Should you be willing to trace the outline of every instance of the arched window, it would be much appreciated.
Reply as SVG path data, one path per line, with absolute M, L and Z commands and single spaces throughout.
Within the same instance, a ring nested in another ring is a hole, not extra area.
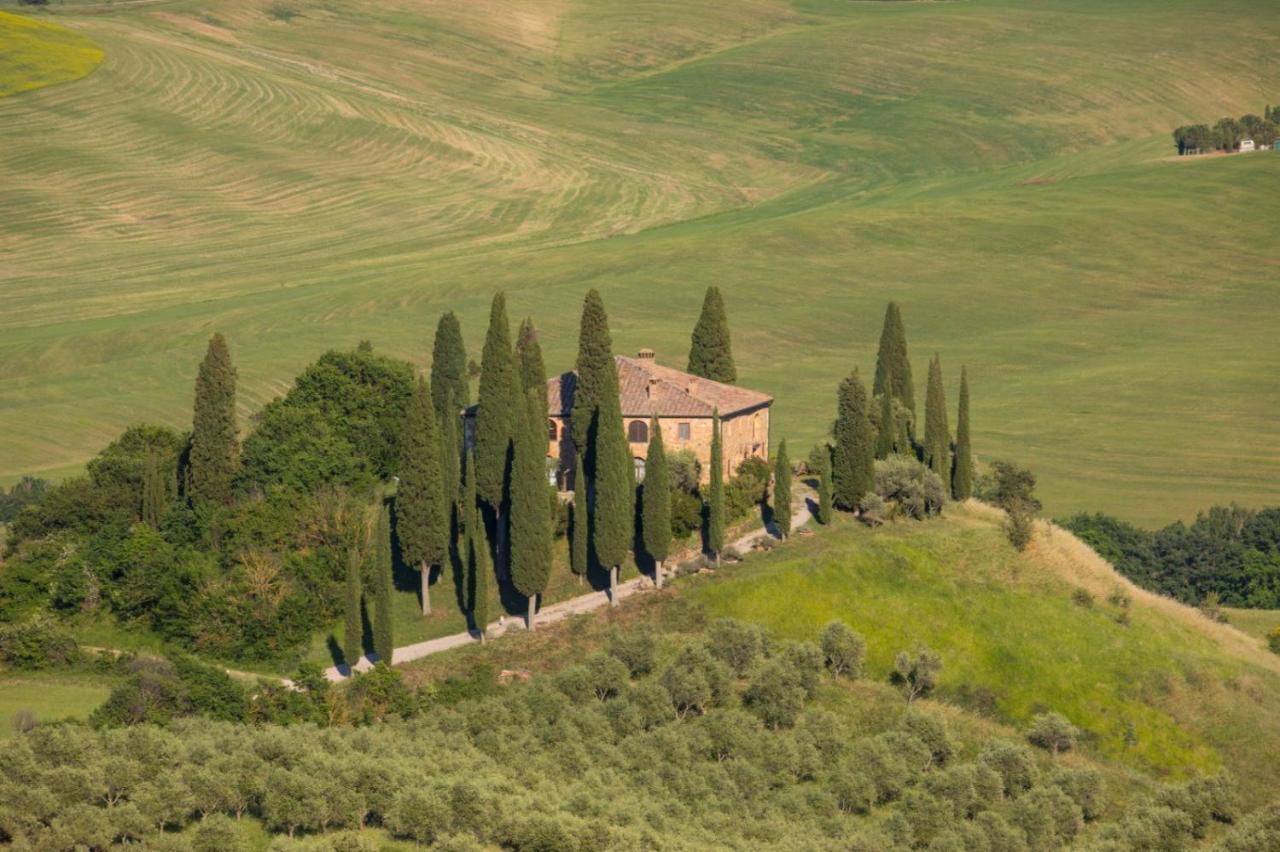
M 558 426 L 555 420 L 548 420 L 548 440 L 553 443 L 558 441 Z
M 632 460 L 635 468 L 635 481 L 638 483 L 643 483 L 645 476 L 645 459 L 636 457 Z
M 648 424 L 642 420 L 634 420 L 629 423 L 628 430 L 628 440 L 632 443 L 647 443 L 649 439 L 648 430 Z

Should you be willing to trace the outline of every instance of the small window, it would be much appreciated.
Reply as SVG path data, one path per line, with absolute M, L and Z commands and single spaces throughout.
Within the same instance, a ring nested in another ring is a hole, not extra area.
M 678 423 L 678 439 L 682 441 L 689 441 L 691 438 L 691 424 L 687 422 Z
M 645 459 L 641 458 L 634 458 L 633 461 L 635 469 L 635 479 L 638 484 L 643 482 L 645 478 Z
M 548 420 L 548 437 L 549 441 L 555 443 L 558 439 L 558 428 L 557 423 L 553 420 Z
M 632 443 L 648 443 L 648 424 L 641 420 L 632 420 L 628 427 L 628 440 Z

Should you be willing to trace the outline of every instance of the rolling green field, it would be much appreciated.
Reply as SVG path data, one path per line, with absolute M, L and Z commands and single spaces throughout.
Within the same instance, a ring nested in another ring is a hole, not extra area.
M 25 710 L 33 713 L 35 719 L 40 722 L 54 721 L 71 718 L 83 720 L 107 698 L 110 692 L 110 684 L 106 679 L 86 675 L 48 674 L 35 674 L 4 672 L 0 674 L 0 740 L 14 735 L 13 720 L 18 713 Z
M 89 73 L 103 60 L 103 53 L 87 38 L 58 25 L 0 11 L 0 97 L 77 79 Z
M 437 313 L 458 309 L 475 355 L 493 290 L 506 288 L 514 316 L 535 316 L 552 369 L 570 364 L 582 291 L 602 288 L 619 351 L 655 346 L 661 360 L 681 367 L 703 288 L 714 282 L 726 292 L 741 380 L 776 395 L 775 434 L 803 448 L 824 435 L 838 378 L 856 365 L 869 374 L 885 301 L 902 302 L 917 372 L 939 350 L 954 394 L 961 362 L 973 379 L 976 452 L 1020 459 L 1037 470 L 1050 514 L 1102 509 L 1153 526 L 1221 500 L 1256 505 L 1280 499 L 1280 349 L 1273 345 L 1280 210 L 1280 154 L 1170 160 L 1169 130 L 1180 124 L 1257 111 L 1280 98 L 1280 18 L 1269 0 L 977 0 L 949 3 L 824 0 L 476 0 L 432 3 L 305 0 L 166 0 L 138 5 L 67 2 L 52 14 L 105 49 L 105 62 L 82 82 L 0 101 L 0 141 L 8 170 L 0 189 L 0 345 L 0 477 L 69 474 L 131 421 L 188 422 L 195 365 L 212 330 L 228 334 L 239 369 L 246 417 L 324 349 L 371 338 L 379 349 L 425 364 Z

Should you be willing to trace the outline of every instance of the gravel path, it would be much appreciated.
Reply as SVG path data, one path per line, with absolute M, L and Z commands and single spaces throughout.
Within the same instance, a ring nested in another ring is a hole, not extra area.
M 592 611 L 609 605 L 609 592 L 595 591 L 544 607 L 538 611 L 536 624 L 540 627 L 560 621 L 570 616 Z M 477 642 L 479 637 L 467 631 L 401 647 L 395 648 L 391 661 L 393 665 L 409 662 L 443 651 Z M 800 498 L 799 508 L 794 512 L 791 527 L 794 532 L 812 519 L 811 499 L 814 495 L 806 489 L 797 494 Z M 751 549 L 763 538 L 776 536 L 776 530 L 763 528 L 744 535 L 728 545 L 742 554 Z M 504 617 L 501 621 L 490 623 L 487 634 L 490 639 L 511 631 L 525 630 L 524 621 L 518 617 Z M 617 588 L 617 600 L 622 600 L 644 589 L 653 587 L 652 581 L 646 575 L 621 583 Z M 351 673 L 346 667 L 330 667 L 324 674 L 331 681 L 341 681 Z M 367 671 L 373 664 L 369 657 L 363 657 L 355 666 L 356 671 Z

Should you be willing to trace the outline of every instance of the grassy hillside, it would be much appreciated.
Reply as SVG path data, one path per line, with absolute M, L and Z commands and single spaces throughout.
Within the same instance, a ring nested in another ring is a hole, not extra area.
M 1244 780 L 1253 805 L 1268 799 L 1280 775 L 1271 756 L 1280 746 L 1280 728 L 1271 709 L 1280 698 L 1280 658 L 1263 650 L 1258 640 L 1204 618 L 1193 610 L 1135 588 L 1069 533 L 1045 525 L 1028 553 L 1019 555 L 1007 545 L 993 509 L 949 507 L 945 519 L 869 530 L 842 516 L 835 528 L 678 585 L 677 589 L 626 603 L 617 615 L 592 617 L 534 638 L 522 636 L 408 665 L 415 678 L 455 676 L 481 661 L 503 668 L 555 669 L 581 659 L 584 650 L 602 641 L 612 619 L 658 624 L 664 634 L 701 633 L 711 619 L 726 616 L 762 625 L 781 638 L 813 640 L 828 620 L 841 618 L 863 634 L 868 644 L 868 680 L 887 682 L 895 653 L 922 641 L 943 655 L 944 669 L 937 698 L 993 722 L 1021 728 L 1038 712 L 1059 711 L 1085 730 L 1088 750 L 1105 762 L 1159 778 L 1177 778 L 1227 767 Z M 1106 600 L 1118 588 L 1131 597 L 1126 625 L 1117 605 Z M 1095 596 L 1089 607 L 1072 600 L 1077 588 Z
M 7 403 L 0 476 L 70 473 L 130 421 L 186 422 L 195 363 L 212 328 L 228 333 L 240 370 L 246 415 L 325 348 L 371 337 L 380 348 L 425 364 L 436 313 L 455 308 L 476 351 L 492 289 L 507 287 L 513 312 L 539 320 L 551 367 L 570 363 L 577 306 L 587 285 L 603 288 L 620 350 L 654 345 L 661 359 L 680 366 L 704 286 L 717 282 L 727 295 L 742 380 L 777 395 L 776 433 L 803 447 L 823 435 L 838 378 L 856 364 L 869 371 L 885 300 L 902 301 L 918 370 L 936 349 L 953 384 L 963 361 L 971 368 L 978 454 L 1018 456 L 1038 471 L 1051 513 L 1095 508 L 1154 525 L 1216 501 L 1274 502 L 1280 469 L 1278 358 L 1266 321 L 1280 309 L 1270 257 L 1280 214 L 1280 172 L 1273 154 L 1168 162 L 1172 126 L 1258 110 L 1280 90 L 1274 55 L 1280 24 L 1266 0 L 1083 0 L 861 3 L 827 0 L 679 3 L 672 0 L 497 0 L 486 4 L 295 0 L 176 1 L 108 9 L 67 3 L 58 14 L 107 50 L 102 68 L 82 83 L 0 103 L 0 142 L 17 168 L 0 189 L 0 391 Z
M 0 82 L 0 97 L 80 78 L 86 75 L 102 61 L 103 53 L 92 41 L 61 26 L 0 11 Z

